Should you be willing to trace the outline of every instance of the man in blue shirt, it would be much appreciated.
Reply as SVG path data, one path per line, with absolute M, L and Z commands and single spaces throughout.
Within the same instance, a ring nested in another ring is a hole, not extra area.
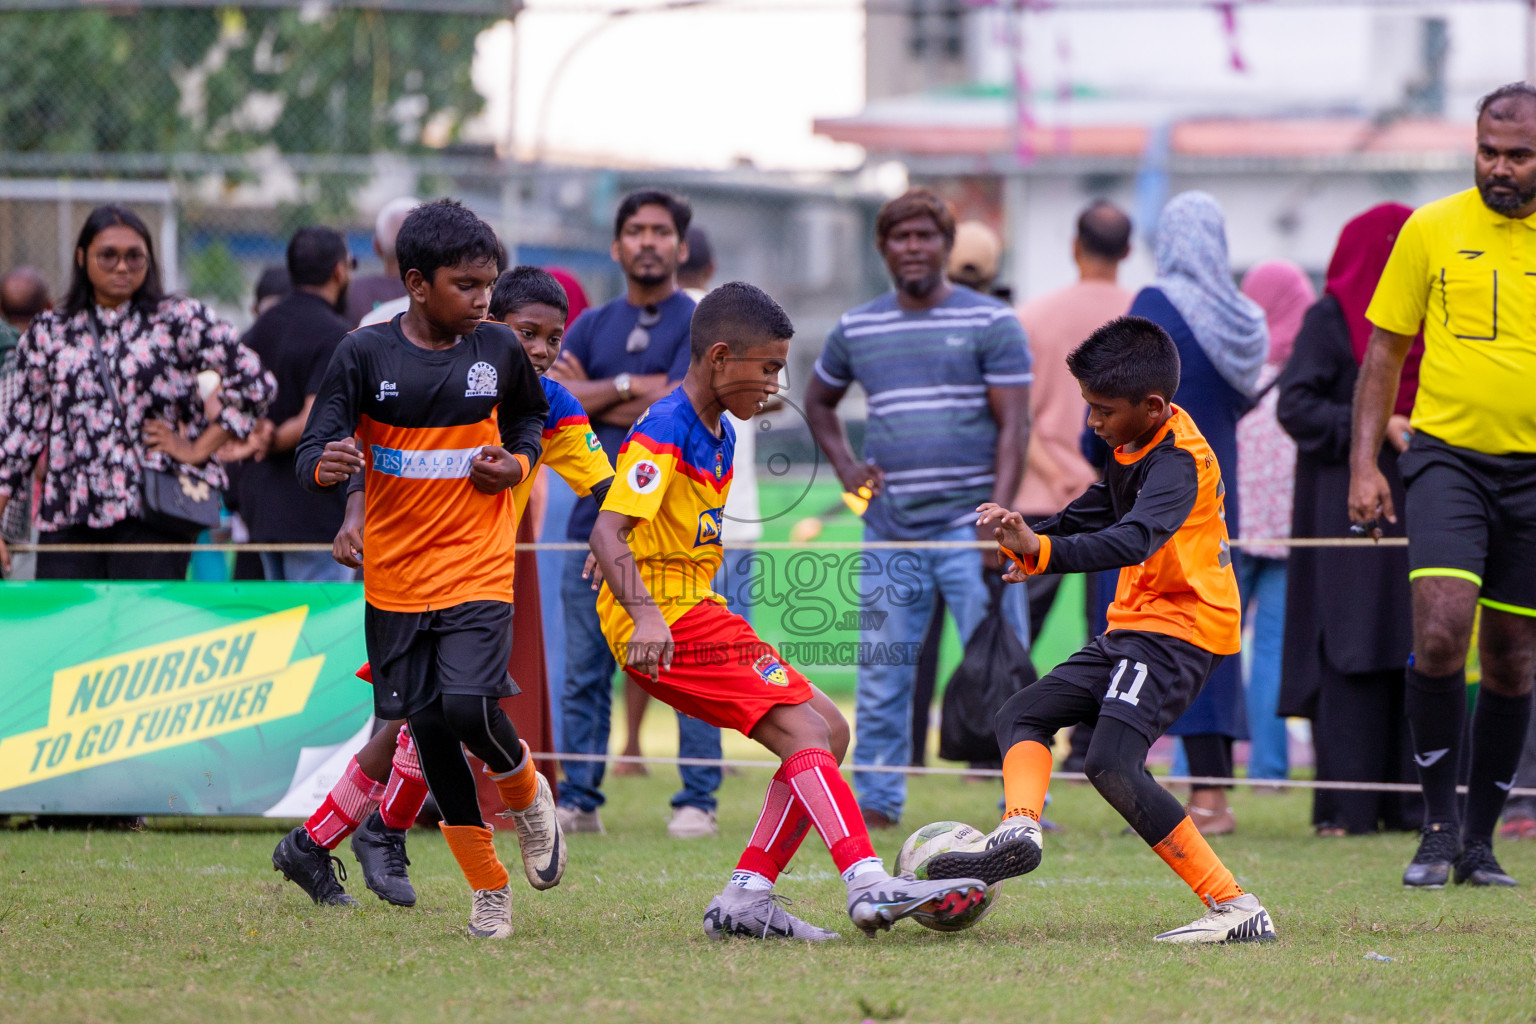
M 866 488 L 871 498 L 865 517 L 865 541 L 993 541 L 991 528 L 975 528 L 977 506 L 990 500 L 1011 508 L 1021 479 L 1028 436 L 1031 359 L 1019 320 L 1005 303 L 946 280 L 945 271 L 956 229 L 952 211 L 929 189 L 914 189 L 884 205 L 877 219 L 877 245 L 897 288 L 843 315 L 829 336 L 805 397 L 810 429 L 848 493 Z M 905 779 L 901 774 L 859 771 L 860 765 L 905 766 L 911 761 L 911 708 L 916 657 L 933 610 L 935 594 L 942 594 L 964 642 L 987 614 L 990 597 L 983 571 L 999 571 L 996 550 L 870 549 L 862 553 L 859 590 L 863 599 L 861 650 L 873 652 L 858 668 L 854 785 L 871 828 L 891 827 L 899 820 L 905 797 Z M 863 462 L 855 458 L 835 409 L 854 380 L 867 392 L 868 413 Z M 1021 588 L 1006 588 L 1001 610 L 1024 646 L 1028 647 L 1028 615 Z
M 617 210 L 611 255 L 626 277 L 626 294 L 580 315 L 567 331 L 560 357 L 547 374 L 570 390 L 582 404 L 611 464 L 630 429 L 647 408 L 675 388 L 686 374 L 690 356 L 690 325 L 695 302 L 677 287 L 677 266 L 687 257 L 686 234 L 692 214 L 687 201 L 665 192 L 644 189 L 626 196 Z M 602 755 L 608 751 L 613 681 L 616 665 L 600 629 L 595 592 L 582 577 L 585 551 L 567 552 L 561 586 L 566 638 L 566 668 L 562 704 L 562 751 Z M 668 832 L 678 838 L 716 834 L 714 794 L 721 782 L 720 768 L 680 767 L 683 789 L 672 798 L 673 819 Z M 601 832 L 602 762 L 565 762 L 558 812 L 564 832 Z M 678 713 L 680 757 L 720 758 L 719 728 Z M 597 502 L 590 497 L 578 500 L 568 520 L 567 539 L 586 544 L 598 514 Z

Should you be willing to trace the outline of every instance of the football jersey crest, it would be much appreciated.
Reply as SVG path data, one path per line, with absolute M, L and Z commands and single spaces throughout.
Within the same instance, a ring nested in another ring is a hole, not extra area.
M 464 397 L 496 397 L 498 393 L 497 387 L 498 377 L 496 370 L 491 364 L 483 361 L 479 361 L 472 365 L 467 374 L 467 388 Z
M 715 459 L 713 471 L 716 479 L 719 480 L 723 478 L 723 453 L 717 452 L 715 455 Z
M 661 477 L 661 471 L 657 464 L 649 460 L 640 460 L 631 467 L 629 474 L 629 483 L 638 494 L 647 494 L 654 490 L 659 484 Z
M 787 671 L 774 655 L 766 654 L 759 657 L 753 664 L 752 668 L 765 682 L 771 685 L 787 687 L 789 682 Z

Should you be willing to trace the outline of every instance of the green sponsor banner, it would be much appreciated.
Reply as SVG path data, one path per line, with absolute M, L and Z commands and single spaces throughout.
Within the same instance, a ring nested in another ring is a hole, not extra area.
M 34 582 L 0 584 L 0 813 L 308 815 L 367 736 L 373 691 L 353 674 L 365 660 L 362 587 L 351 584 L 239 583 L 235 584 Z

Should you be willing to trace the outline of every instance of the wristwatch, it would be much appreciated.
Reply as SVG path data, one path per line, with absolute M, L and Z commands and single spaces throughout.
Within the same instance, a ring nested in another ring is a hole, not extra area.
M 631 374 L 627 372 L 623 372 L 616 375 L 613 379 L 614 386 L 621 399 L 627 401 L 632 398 L 631 384 L 632 380 Z

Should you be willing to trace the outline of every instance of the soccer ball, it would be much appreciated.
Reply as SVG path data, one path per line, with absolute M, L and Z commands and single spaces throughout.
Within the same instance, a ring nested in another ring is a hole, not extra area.
M 973 842 L 985 835 L 979 830 L 962 822 L 942 821 L 929 824 L 912 833 L 904 843 L 896 861 L 896 874 L 912 874 L 921 879 L 927 879 L 926 866 L 930 859 L 955 847 Z M 996 904 L 1001 888 L 999 883 L 989 886 L 984 900 L 964 915 L 944 923 L 937 923 L 919 919 L 920 924 L 938 931 L 959 931 L 972 927 L 986 916 Z

